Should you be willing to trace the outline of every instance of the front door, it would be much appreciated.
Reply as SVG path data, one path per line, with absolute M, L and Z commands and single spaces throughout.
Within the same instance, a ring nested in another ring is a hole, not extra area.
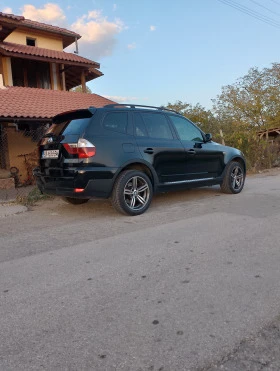
M 224 155 L 220 147 L 211 142 L 205 143 L 201 131 L 190 121 L 178 115 L 168 115 L 172 122 L 184 147 L 186 153 L 185 164 L 186 180 L 195 180 L 206 181 L 218 177 L 222 173 L 224 166 Z

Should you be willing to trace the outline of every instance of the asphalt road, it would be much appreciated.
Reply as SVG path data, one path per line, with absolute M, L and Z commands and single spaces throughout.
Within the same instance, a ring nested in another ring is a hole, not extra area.
M 216 187 L 160 195 L 156 196 L 148 212 L 138 217 L 127 217 L 117 214 L 107 201 L 99 200 L 78 206 L 68 205 L 57 199 L 41 203 L 28 212 L 0 219 L 0 371 L 43 370 L 131 370 L 170 371 L 193 370 L 280 370 L 279 316 L 280 312 L 280 171 L 248 178 L 243 192 L 238 195 L 225 195 Z

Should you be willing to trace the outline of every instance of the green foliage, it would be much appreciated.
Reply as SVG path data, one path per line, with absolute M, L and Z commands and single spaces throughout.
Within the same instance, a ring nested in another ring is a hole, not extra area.
M 195 123 L 205 132 L 212 133 L 214 140 L 220 143 L 224 140 L 226 145 L 238 148 L 244 153 L 248 164 L 248 169 L 255 170 L 265 168 L 269 168 L 280 161 L 280 146 L 279 142 L 273 144 L 265 140 L 259 138 L 258 133 L 261 130 L 280 126 L 280 63 L 275 63 L 269 68 L 265 68 L 261 70 L 257 68 L 251 68 L 246 75 L 240 78 L 233 84 L 222 87 L 222 92 L 213 100 L 213 110 L 207 110 L 199 104 L 193 105 L 181 101 L 177 101 L 173 104 L 169 103 L 166 107 L 177 111 Z
M 265 68 L 261 71 L 257 68 L 251 68 L 247 75 L 240 78 L 233 84 L 222 87 L 222 93 L 213 100 L 214 107 L 214 113 L 218 119 L 226 122 L 237 123 L 240 125 L 247 125 L 258 130 L 270 128 L 279 125 L 280 121 L 280 102 L 279 98 L 280 90 L 280 64 L 276 63 L 270 68 Z
M 72 92 L 78 92 L 82 93 L 83 92 L 82 90 L 82 86 L 80 85 L 76 87 L 71 89 Z M 91 89 L 87 86 L 86 87 L 86 93 L 92 94 L 92 93 Z
M 44 194 L 43 195 L 37 187 L 34 187 L 29 193 L 27 196 L 18 197 L 17 200 L 20 203 L 26 206 L 31 206 L 41 200 L 51 199 L 52 197 L 48 195 Z
M 214 137 L 218 132 L 218 127 L 215 116 L 213 114 L 210 110 L 207 110 L 198 103 L 194 106 L 188 103 L 184 103 L 180 101 L 176 101 L 174 104 L 168 103 L 165 107 L 169 109 L 175 110 L 193 122 L 198 126 L 206 133 L 211 133 Z

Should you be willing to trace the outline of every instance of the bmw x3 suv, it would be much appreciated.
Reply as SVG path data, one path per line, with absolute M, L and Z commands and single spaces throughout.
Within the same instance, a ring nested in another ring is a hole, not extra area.
M 211 134 L 205 134 L 192 122 L 177 112 L 157 107 L 122 104 L 116 104 L 98 108 L 92 107 L 59 114 L 53 118 L 53 124 L 39 144 L 40 164 L 34 171 L 38 186 L 42 193 L 61 196 L 71 204 L 82 204 L 94 197 L 111 198 L 113 205 L 117 211 L 132 216 L 144 213 L 149 207 L 154 193 L 172 190 L 209 186 L 219 184 L 223 192 L 237 194 L 243 189 L 246 172 L 246 163 L 242 151 L 213 142 Z

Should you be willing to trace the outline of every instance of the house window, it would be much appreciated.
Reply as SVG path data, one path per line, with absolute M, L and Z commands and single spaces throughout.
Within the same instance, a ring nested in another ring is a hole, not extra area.
M 26 40 L 26 45 L 31 46 L 36 46 L 36 39 L 27 37 Z
M 50 68 L 49 63 L 23 59 L 17 58 L 12 58 L 11 62 L 13 79 L 13 85 L 15 86 L 30 87 L 47 89 L 51 89 L 50 74 Z

